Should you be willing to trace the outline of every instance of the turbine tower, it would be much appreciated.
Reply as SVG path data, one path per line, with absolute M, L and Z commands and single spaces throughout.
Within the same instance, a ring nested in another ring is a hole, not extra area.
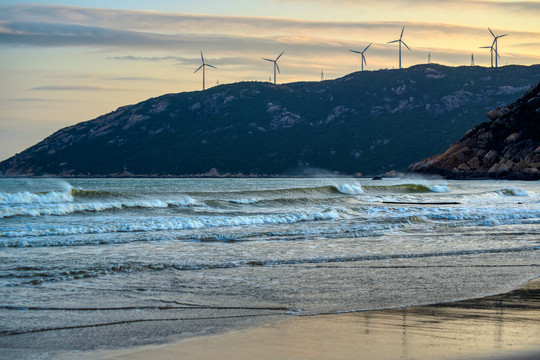
M 280 55 L 274 60 L 269 59 L 267 58 L 263 58 L 263 60 L 269 61 L 274 63 L 274 84 L 276 84 L 276 70 L 277 68 L 277 72 L 280 73 L 279 66 L 277 64 L 278 59 L 283 55 L 284 51 L 282 51 Z
M 494 49 L 493 44 L 489 46 L 478 47 L 481 48 L 489 48 L 490 50 L 491 67 L 493 67 L 493 55 Z
M 509 35 L 507 34 L 499 35 L 495 35 L 489 27 L 488 28 L 488 29 L 491 34 L 494 38 L 492 45 L 493 48 L 496 55 L 495 58 L 495 67 L 498 67 L 498 64 L 497 57 L 501 57 L 498 54 L 497 41 L 499 38 Z
M 203 92 L 205 89 L 205 70 L 206 66 L 217 69 L 215 66 L 205 63 L 204 56 L 203 57 L 203 53 L 201 50 L 201 55 L 202 65 L 193 72 L 195 73 L 201 69 L 202 67 L 203 73 Z
M 363 51 L 349 50 L 350 51 L 354 53 L 362 54 L 361 55 L 362 58 L 361 63 L 362 64 L 361 71 L 365 70 L 364 69 L 364 63 L 367 67 L 367 64 L 366 59 L 364 54 L 367 49 L 373 44 L 371 42 Z
M 401 34 L 399 39 L 388 42 L 388 43 L 392 43 L 399 42 L 399 69 L 401 69 L 402 68 L 401 63 L 401 47 L 402 43 L 410 52 L 411 50 L 403 40 L 402 42 L 402 39 L 404 31 L 404 27 L 403 26 Z

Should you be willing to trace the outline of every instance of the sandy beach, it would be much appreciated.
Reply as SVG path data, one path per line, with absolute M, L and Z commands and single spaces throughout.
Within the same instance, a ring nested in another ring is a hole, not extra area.
M 260 360 L 267 359 L 536 359 L 540 358 L 540 279 L 536 279 L 519 289 L 505 294 L 470 300 L 430 306 L 421 306 L 401 309 L 343 314 L 294 317 L 262 327 L 213 336 L 192 338 L 171 344 L 139 347 L 130 349 L 62 354 L 64 359 L 256 359 Z

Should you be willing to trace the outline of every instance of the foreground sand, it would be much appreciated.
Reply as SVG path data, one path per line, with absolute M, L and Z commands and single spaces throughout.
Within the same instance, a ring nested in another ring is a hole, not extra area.
M 395 310 L 303 317 L 295 317 L 263 327 L 213 336 L 193 338 L 170 344 L 121 350 L 65 354 L 64 358 L 81 359 L 235 359 L 243 360 L 288 359 L 540 359 L 540 279 L 531 282 L 522 288 L 506 294 L 479 299 L 432 306 L 424 306 Z

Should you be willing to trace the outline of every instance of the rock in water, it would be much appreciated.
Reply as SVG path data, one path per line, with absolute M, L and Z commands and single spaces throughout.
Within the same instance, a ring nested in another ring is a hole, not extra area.
M 492 110 L 486 115 L 492 120 L 479 125 L 465 134 L 461 140 L 454 144 L 443 153 L 423 160 L 410 166 L 408 172 L 436 174 L 449 178 L 461 179 L 482 178 L 536 180 L 540 178 L 540 82 L 518 100 L 505 107 Z

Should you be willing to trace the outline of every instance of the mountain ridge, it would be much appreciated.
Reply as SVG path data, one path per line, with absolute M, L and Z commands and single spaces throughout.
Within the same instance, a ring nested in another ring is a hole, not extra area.
M 263 82 L 243 82 L 221 85 L 202 91 L 167 94 L 131 105 L 123 106 L 112 112 L 59 130 L 30 148 L 0 163 L 0 175 L 7 176 L 214 176 L 221 174 L 245 176 L 304 175 L 322 169 L 333 174 L 379 174 L 391 170 L 403 171 L 413 162 L 444 150 L 469 129 L 477 125 L 488 110 L 512 101 L 540 80 L 540 65 L 493 68 L 471 67 L 449 67 L 430 63 L 403 69 L 356 72 L 337 79 L 318 82 L 297 82 L 279 85 Z

